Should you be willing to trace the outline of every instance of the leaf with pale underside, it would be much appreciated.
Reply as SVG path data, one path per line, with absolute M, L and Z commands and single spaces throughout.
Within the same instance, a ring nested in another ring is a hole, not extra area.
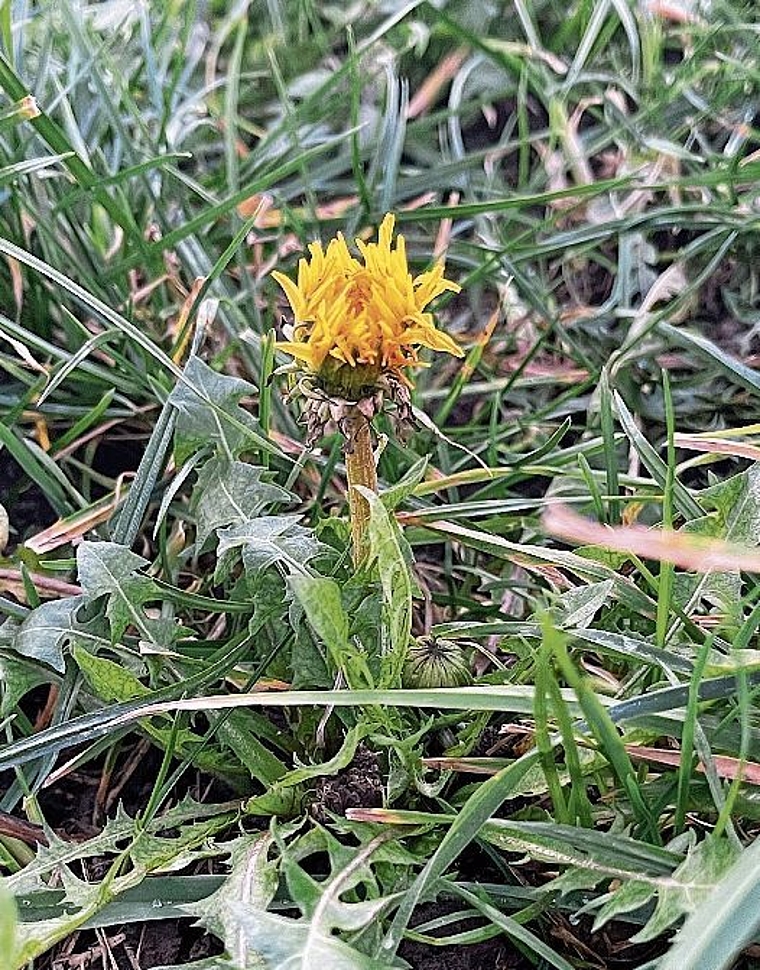
M 7 620 L 0 629 L 0 645 L 6 644 L 18 654 L 47 664 L 62 673 L 65 669 L 64 648 L 76 634 L 76 615 L 85 600 L 82 596 L 74 596 L 42 603 L 34 609 L 19 623 L 14 620 Z
M 670 950 L 660 961 L 660 970 L 723 970 L 734 965 L 734 960 L 744 948 L 756 938 L 760 924 L 760 841 L 756 840 L 742 852 L 738 859 L 686 921 Z
M 242 970 L 266 970 L 267 965 L 263 958 L 252 946 L 235 906 L 238 904 L 244 913 L 253 913 L 257 919 L 263 916 L 276 891 L 278 881 L 275 865 L 267 859 L 272 840 L 267 834 L 256 833 L 238 838 L 228 846 L 231 869 L 229 875 L 218 890 L 199 902 L 186 905 L 183 909 L 223 942 L 231 965 Z
M 168 400 L 177 412 L 174 449 L 176 463 L 179 467 L 195 452 L 212 446 L 228 457 L 236 456 L 247 446 L 255 446 L 271 451 L 277 450 L 262 435 L 254 418 L 239 405 L 240 399 L 255 392 L 254 386 L 242 379 L 218 373 L 197 357 L 190 357 L 184 371 L 185 381 L 177 384 Z
M 0 879 L 0 970 L 13 970 L 13 964 L 12 957 L 16 949 L 16 940 L 18 920 L 16 903 L 4 883 Z
M 149 628 L 145 614 L 141 607 L 147 601 L 159 598 L 157 589 L 152 579 L 137 572 L 147 565 L 147 561 L 120 544 L 108 542 L 84 542 L 77 549 L 78 578 L 87 600 L 95 600 L 104 596 L 108 597 L 106 612 L 110 625 L 112 641 L 119 640 L 128 626 L 134 626 L 143 638 L 150 642 L 156 642 L 155 633 Z
M 215 530 L 225 527 L 241 525 L 262 514 L 267 507 L 276 503 L 291 503 L 292 497 L 289 492 L 264 478 L 265 470 L 258 466 L 219 458 L 211 460 L 205 464 L 199 475 L 194 495 L 193 510 L 196 516 L 198 550 L 202 547 L 206 540 Z
M 411 632 L 412 604 L 415 588 L 407 559 L 410 555 L 408 546 L 395 519 L 391 517 L 380 499 L 367 489 L 361 489 L 370 506 L 370 517 L 368 533 L 371 560 L 376 561 L 383 595 L 384 612 L 387 618 L 388 647 L 383 653 L 381 686 L 399 686 L 401 673 L 408 654 Z
M 241 548 L 244 568 L 250 577 L 278 562 L 289 573 L 302 573 L 307 563 L 326 548 L 314 536 L 313 532 L 300 524 L 300 515 L 277 515 L 255 518 L 219 531 L 219 542 L 217 553 L 219 557 L 233 548 Z
M 372 869 L 372 858 L 377 851 L 382 852 L 382 838 L 356 850 L 343 845 L 324 829 L 315 829 L 292 846 L 281 845 L 281 871 L 286 883 L 288 896 L 301 913 L 301 917 L 297 919 L 266 911 L 265 907 L 249 901 L 237 891 L 227 896 L 227 919 L 234 923 L 236 951 L 231 949 L 231 938 L 229 928 L 224 942 L 235 963 L 244 966 L 243 959 L 250 954 L 258 954 L 267 970 L 376 970 L 404 964 L 388 962 L 369 956 L 345 940 L 334 935 L 335 929 L 354 934 L 371 925 L 400 894 L 378 895 L 378 883 Z M 305 869 L 303 860 L 314 853 L 326 853 L 330 863 L 330 875 L 319 881 Z M 364 898 L 347 901 L 343 896 L 356 893 Z
M 720 880 L 736 860 L 737 850 L 734 844 L 724 837 L 713 836 L 705 839 L 689 851 L 686 858 L 673 873 L 671 883 L 660 888 L 654 913 L 643 929 L 632 938 L 632 942 L 644 942 L 655 939 L 682 917 L 696 911 L 701 904 L 707 900 Z
M 373 958 L 359 952 L 336 937 L 321 931 L 308 922 L 295 921 L 273 913 L 254 913 L 239 903 L 231 905 L 232 910 L 239 920 L 240 928 L 250 946 L 256 948 L 265 961 L 262 965 L 267 970 L 325 970 L 328 966 L 332 970 L 380 970 L 394 965 L 378 962 Z

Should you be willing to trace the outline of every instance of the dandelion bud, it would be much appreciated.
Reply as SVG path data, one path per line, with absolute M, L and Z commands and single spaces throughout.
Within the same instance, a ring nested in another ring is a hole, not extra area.
M 403 673 L 403 682 L 405 687 L 423 689 L 464 686 L 471 681 L 470 665 L 465 650 L 455 641 L 437 638 L 433 636 L 422 636 L 415 640 L 410 647 Z

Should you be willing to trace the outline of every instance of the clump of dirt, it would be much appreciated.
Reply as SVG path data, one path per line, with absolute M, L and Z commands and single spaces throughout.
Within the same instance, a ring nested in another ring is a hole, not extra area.
M 310 810 L 313 817 L 320 822 L 328 822 L 331 815 L 345 815 L 347 809 L 358 807 L 378 807 L 382 806 L 383 782 L 379 755 L 360 745 L 350 766 L 333 777 L 318 779 Z

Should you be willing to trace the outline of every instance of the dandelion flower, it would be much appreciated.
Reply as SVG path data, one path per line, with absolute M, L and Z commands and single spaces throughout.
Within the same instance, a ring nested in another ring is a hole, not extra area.
M 460 286 L 445 278 L 442 263 L 414 278 L 409 271 L 403 235 L 393 240 L 395 218 L 388 213 L 380 225 L 377 242 L 356 241 L 359 257 L 352 255 L 340 232 L 324 249 L 318 241 L 309 245 L 309 257 L 299 261 L 297 283 L 278 271 L 272 274 L 285 292 L 295 320 L 276 347 L 292 356 L 304 376 L 297 386 L 307 400 L 302 415 L 307 427 L 307 444 L 315 444 L 330 421 L 337 424 L 344 436 L 354 563 L 358 566 L 367 560 L 370 507 L 360 489 L 377 490 L 376 467 L 372 444 L 371 420 L 382 407 L 386 395 L 396 403 L 396 422 L 404 426 L 412 421 L 409 369 L 423 365 L 418 356 L 421 347 L 462 357 L 464 353 L 454 339 L 437 328 L 427 306 L 444 291 L 459 292 Z
M 406 368 L 421 366 L 418 351 L 423 347 L 461 357 L 464 353 L 452 337 L 436 328 L 432 314 L 425 309 L 435 298 L 446 291 L 459 292 L 460 286 L 444 277 L 443 263 L 413 279 L 408 267 L 404 237 L 399 234 L 393 244 L 395 217 L 389 213 L 382 221 L 376 242 L 357 241 L 360 258 L 353 257 L 341 233 L 329 243 L 325 251 L 318 241 L 309 246 L 310 258 L 299 261 L 297 284 L 280 272 L 272 273 L 285 292 L 294 315 L 294 324 L 277 348 L 293 356 L 309 374 L 318 376 L 326 392 L 356 399 L 387 376 L 409 385 Z

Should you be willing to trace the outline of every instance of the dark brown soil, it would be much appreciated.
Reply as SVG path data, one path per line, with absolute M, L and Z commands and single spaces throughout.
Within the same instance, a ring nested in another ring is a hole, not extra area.
M 91 930 L 76 933 L 33 964 L 36 970 L 144 970 L 155 967 L 180 965 L 223 953 L 223 947 L 214 937 L 191 925 L 190 920 L 167 920 L 109 928 L 99 934 Z
M 404 944 L 398 953 L 416 970 L 533 970 L 534 966 L 506 942 L 497 938 L 482 943 L 459 947 L 436 947 L 415 943 Z
M 311 814 L 320 822 L 327 822 L 331 814 L 336 815 L 345 815 L 346 809 L 354 807 L 378 807 L 382 805 L 383 791 L 383 781 L 378 756 L 361 745 L 357 750 L 352 764 L 344 771 L 331 778 L 327 777 L 318 779 L 314 796 L 310 808 Z
M 18 464 L 5 449 L 0 449 L 0 502 L 5 508 L 9 517 L 11 529 L 9 544 L 14 546 L 30 534 L 51 524 L 56 518 L 55 513 L 47 501 L 42 490 L 35 484 L 31 482 Z
M 505 937 L 495 937 L 480 943 L 458 946 L 432 946 L 426 943 L 405 941 L 399 949 L 399 955 L 416 970 L 531 970 L 534 966 Z M 440 902 L 421 906 L 412 924 L 416 926 L 458 909 L 456 904 L 449 902 Z M 474 924 L 455 924 L 447 926 L 445 936 L 472 929 Z

